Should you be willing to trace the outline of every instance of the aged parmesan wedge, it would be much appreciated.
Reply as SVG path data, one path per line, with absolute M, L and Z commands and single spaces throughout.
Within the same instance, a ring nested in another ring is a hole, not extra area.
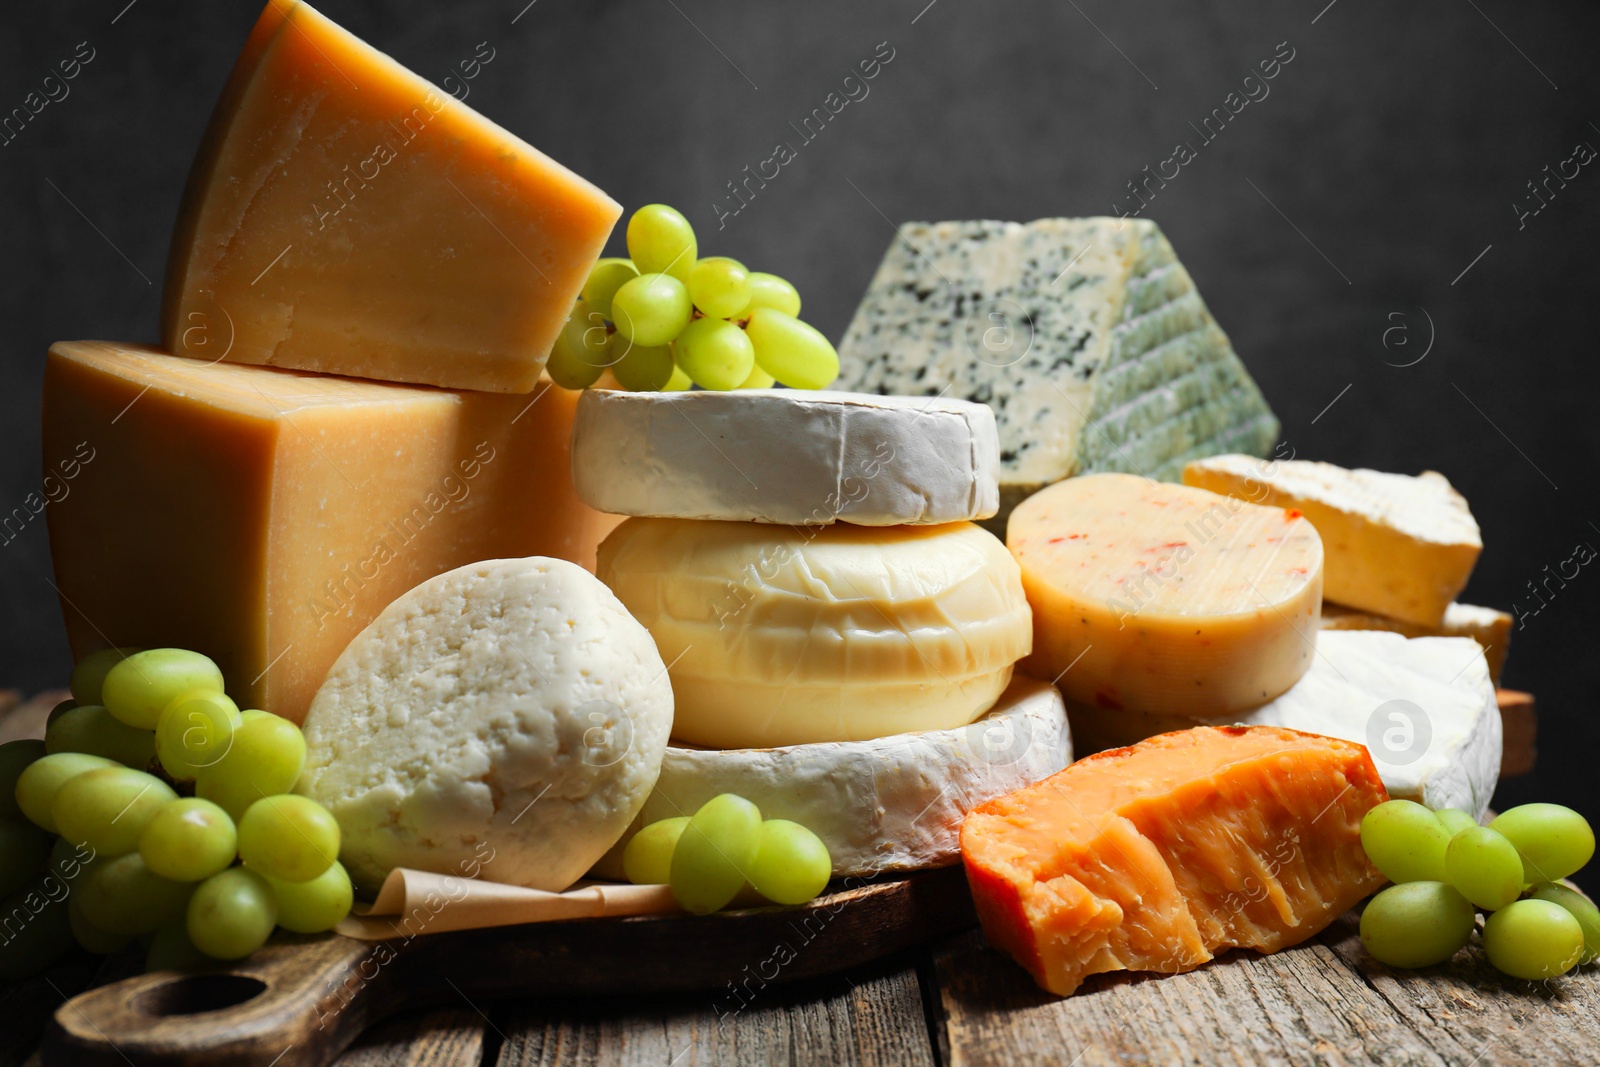
M 1322 630 L 1374 630 L 1395 632 L 1411 638 L 1428 636 L 1473 638 L 1484 649 L 1491 680 L 1498 685 L 1508 651 L 1513 620 L 1510 614 L 1490 608 L 1458 603 L 1450 603 L 1439 626 L 1428 627 L 1326 601 L 1322 605 L 1321 626 Z
M 1267 462 L 1244 455 L 1226 455 L 1191 463 L 1183 470 L 1183 483 L 1262 504 L 1301 510 L 1321 534 L 1326 555 L 1325 595 L 1335 602 L 1428 627 L 1439 627 L 1449 606 L 1466 585 L 1482 547 L 1479 528 L 1464 499 L 1441 473 L 1427 471 L 1415 477 L 1360 469 L 1349 470 L 1326 463 L 1294 460 Z
M 1347 741 L 1272 727 L 1196 727 L 1083 759 L 1058 774 L 974 809 L 962 824 L 961 849 L 972 893 L 987 938 L 1027 969 L 1044 989 L 1068 996 L 1091 974 L 1125 969 L 1176 973 L 1194 969 L 1225 949 L 1239 947 L 1271 952 L 1306 940 L 1385 881 L 1362 850 L 1358 829 L 1365 812 L 1388 797 L 1365 748 Z
M 1037 677 L 1055 679 L 1068 698 L 1106 708 L 1156 711 L 1211 717 L 1234 714 L 1278 696 L 1301 678 L 1311 662 L 1321 597 L 1322 549 L 1316 530 L 1297 513 L 1124 474 L 1097 474 L 1065 480 L 1029 498 L 1012 513 L 1006 537 L 1034 612 L 1034 650 L 1021 669 Z

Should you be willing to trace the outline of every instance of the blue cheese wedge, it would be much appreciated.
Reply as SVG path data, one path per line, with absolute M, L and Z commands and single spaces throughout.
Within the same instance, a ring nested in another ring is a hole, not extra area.
M 979 221 L 906 224 L 891 245 L 840 346 L 840 389 L 891 394 L 956 397 L 990 405 L 996 413 L 1001 451 L 1001 526 L 1013 505 L 1044 486 L 1079 473 L 1116 471 L 1176 482 L 1187 461 L 1230 451 L 1265 455 L 1277 437 L 1278 422 L 1159 228 L 1149 220 L 1043 219 L 1030 223 Z

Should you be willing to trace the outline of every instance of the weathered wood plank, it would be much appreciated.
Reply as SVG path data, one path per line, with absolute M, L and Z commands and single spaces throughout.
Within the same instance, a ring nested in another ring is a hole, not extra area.
M 336 1067 L 464 1067 L 482 1062 L 487 1020 L 470 1006 L 440 1010 L 410 1012 L 383 1022 L 364 1033 L 335 1063 Z
M 1503 724 L 1503 748 L 1500 778 L 1520 776 L 1532 771 L 1537 758 L 1535 701 L 1532 694 L 1500 688 L 1496 693 Z
M 0 692 L 0 743 L 29 737 L 43 738 L 46 719 L 50 710 L 62 701 L 70 698 L 70 692 L 64 689 L 42 692 L 24 703 L 15 699 L 15 691 Z

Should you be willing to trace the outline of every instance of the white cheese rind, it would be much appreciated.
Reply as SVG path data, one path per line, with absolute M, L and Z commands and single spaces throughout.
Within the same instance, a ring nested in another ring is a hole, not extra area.
M 677 392 L 633 392 L 591 389 L 581 399 L 574 431 L 572 461 L 576 493 L 589 506 L 613 514 L 814 525 L 840 520 L 862 525 L 932 524 L 987 518 L 999 509 L 999 448 L 993 412 L 983 405 L 939 397 L 905 397 L 785 389 Z
M 778 748 L 721 751 L 669 746 L 658 783 L 633 826 L 592 872 L 597 877 L 622 879 L 621 851 L 636 830 L 651 822 L 693 812 L 717 793 L 731 792 L 755 802 L 765 817 L 793 820 L 817 832 L 829 849 L 835 877 L 872 875 L 951 865 L 959 860 L 958 832 L 963 815 L 975 806 L 1060 771 L 1072 761 L 1072 743 L 1062 699 L 1050 684 L 1018 675 L 990 714 L 965 728 L 898 735 L 870 741 L 816 744 Z
M 1384 631 L 1330 631 L 1317 634 L 1317 659 L 1301 681 L 1277 699 L 1235 719 L 1240 724 L 1281 726 L 1367 744 L 1390 796 L 1417 800 L 1434 809 L 1457 807 L 1481 816 L 1488 807 L 1498 780 L 1502 749 L 1502 721 L 1482 648 L 1473 639 L 1438 637 L 1410 638 Z M 1082 752 L 1128 744 L 1161 732 L 1217 722 L 1177 716 L 1117 712 L 1072 703 L 1068 708 Z
M 1445 611 L 1444 618 L 1437 627 L 1428 627 L 1326 601 L 1322 605 L 1321 628 L 1325 630 L 1385 630 L 1411 637 L 1436 636 L 1473 638 L 1484 648 L 1492 681 L 1498 685 L 1509 646 L 1513 620 L 1510 614 L 1491 608 L 1458 603 L 1451 603 Z

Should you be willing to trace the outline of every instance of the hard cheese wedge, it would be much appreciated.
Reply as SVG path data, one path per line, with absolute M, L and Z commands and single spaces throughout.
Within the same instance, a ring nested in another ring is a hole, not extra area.
M 534 389 L 552 344 L 620 212 L 620 206 L 589 183 L 348 33 L 303 2 L 269 0 L 220 98 L 191 172 L 168 263 L 161 328 L 165 346 L 176 354 L 450 387 L 520 393 Z
M 396 597 L 425 579 L 460 565 L 490 558 L 550 555 L 592 566 L 595 546 L 616 521 L 581 504 L 571 490 L 567 444 L 577 396 L 547 383 L 533 396 L 460 393 L 177 358 L 140 346 L 71 341 L 53 346 L 46 364 L 43 420 L 45 457 L 71 456 L 82 441 L 93 451 L 66 496 L 48 509 L 51 546 L 70 642 L 77 656 L 107 645 L 191 647 L 217 659 L 235 700 L 298 720 L 346 643 Z
M 1054 679 L 1069 698 L 1113 710 L 1147 710 L 1201 716 L 1230 715 L 1272 699 L 1298 681 L 1312 662 L 1322 583 L 1322 548 L 1316 530 L 1296 512 L 1260 506 L 1198 490 L 1121 474 L 1100 474 L 1069 478 L 1020 504 L 1010 519 L 1006 543 L 1021 566 L 1024 586 L 1034 613 L 1034 649 L 1022 668 L 1033 676 Z
M 1424 626 L 1439 627 L 1450 604 L 1466 585 L 1482 547 L 1479 529 L 1466 503 L 1443 475 L 1430 471 L 1415 477 L 1361 469 L 1349 470 L 1321 462 L 1291 460 L 1265 463 L 1244 455 L 1228 455 L 1190 463 L 1183 471 L 1183 483 L 1258 503 L 1301 510 L 1321 534 L 1327 558 L 1324 589 L 1329 600 Z
M 1513 620 L 1510 614 L 1489 608 L 1452 602 L 1447 608 L 1441 623 L 1436 626 L 1425 626 L 1324 601 L 1321 617 L 1321 629 L 1326 630 L 1374 630 L 1395 632 L 1408 637 L 1467 637 L 1477 641 L 1484 651 L 1491 680 L 1498 685 L 1508 651 Z
M 1047 683 L 1017 675 L 992 711 L 967 727 L 895 735 L 867 741 L 807 744 L 766 749 L 713 750 L 678 746 L 668 747 L 655 788 L 631 829 L 592 872 L 597 876 L 624 880 L 621 855 L 633 833 L 651 822 L 694 811 L 717 794 L 730 792 L 755 802 L 765 817 L 795 821 L 814 831 L 828 848 L 835 878 L 951 865 L 959 860 L 958 832 L 963 815 L 977 805 L 1060 771 L 1072 761 L 1073 749 L 1061 696 Z
M 1149 220 L 1047 219 L 1026 223 L 983 221 L 905 224 L 888 251 L 840 345 L 840 388 L 890 394 L 959 397 L 994 407 L 1001 446 L 1001 510 L 992 528 L 1003 533 L 1005 516 L 1018 501 L 1045 485 L 1082 472 L 1122 471 L 1175 481 L 1186 460 L 1223 452 L 1267 452 L 1279 425 L 1161 231 Z
M 1271 727 L 1198 727 L 1083 759 L 1058 774 L 974 809 L 962 824 L 961 850 L 974 900 L 988 940 L 1013 956 L 1047 991 L 1068 996 L 1091 974 L 1116 970 L 1189 971 L 1234 946 L 1271 952 L 1310 938 L 1385 880 L 1367 860 L 1359 839 L 1360 818 L 1387 795 L 1364 748 L 1346 741 Z
M 1391 796 L 1416 800 L 1432 808 L 1459 808 L 1481 816 L 1487 809 L 1498 781 L 1502 752 L 1502 720 L 1484 656 L 1475 642 L 1464 638 L 1406 638 L 1398 634 L 1378 631 L 1324 632 L 1317 639 L 1317 656 L 1307 674 L 1281 697 L 1237 717 L 1238 724 L 1279 726 L 1337 737 L 1366 745 Z M 1116 712 L 1072 702 L 1068 710 L 1080 751 L 1090 752 L 1134 743 L 1156 734 L 1196 726 L 1203 721 L 1174 714 Z

